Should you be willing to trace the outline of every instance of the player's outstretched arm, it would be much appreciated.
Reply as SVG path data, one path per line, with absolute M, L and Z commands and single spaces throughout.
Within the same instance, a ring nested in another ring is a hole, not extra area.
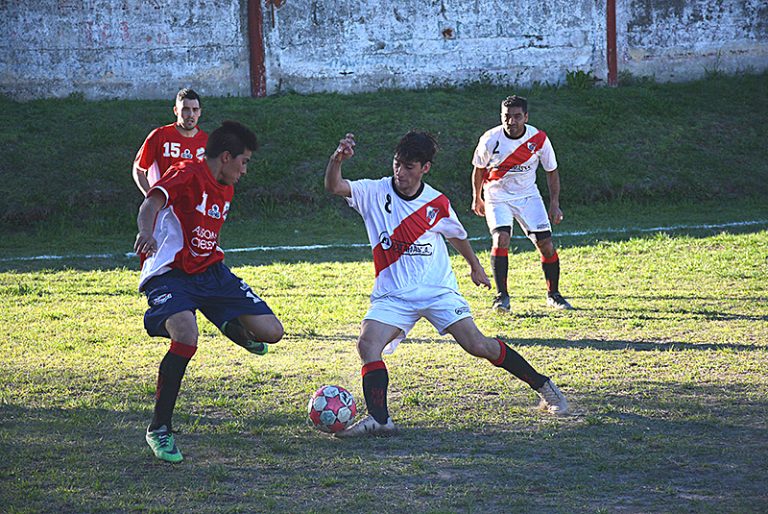
M 349 182 L 342 177 L 341 170 L 341 163 L 354 155 L 355 140 L 353 134 L 347 133 L 344 139 L 340 140 L 339 144 L 330 158 L 326 168 L 324 184 L 327 191 L 338 196 L 351 197 L 351 188 Z
M 157 243 L 153 236 L 154 226 L 156 218 L 158 213 L 165 203 L 165 196 L 160 192 L 156 190 L 141 203 L 137 218 L 138 232 L 134 247 L 136 253 L 144 253 L 148 255 L 154 254 L 157 250 Z
M 484 286 L 490 289 L 491 285 L 489 278 L 467 239 L 447 238 L 448 242 L 462 255 L 470 266 L 471 270 L 470 275 L 474 284 L 478 286 Z

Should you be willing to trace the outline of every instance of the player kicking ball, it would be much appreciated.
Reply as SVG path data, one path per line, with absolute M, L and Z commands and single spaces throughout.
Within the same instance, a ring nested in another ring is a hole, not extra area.
M 365 179 L 352 181 L 342 178 L 341 164 L 354 155 L 355 141 L 353 134 L 346 134 L 329 160 L 325 175 L 326 190 L 345 199 L 363 218 L 372 249 L 376 276 L 369 309 L 362 322 L 357 348 L 362 362 L 362 384 L 369 415 L 334 436 L 341 438 L 393 434 L 397 430 L 387 407 L 388 371 L 381 354 L 392 352 L 422 316 L 442 334 L 448 333 L 471 355 L 486 359 L 527 383 L 541 397 L 540 408 L 552 414 L 561 415 L 568 413 L 568 403 L 555 384 L 547 377 L 539 373 L 519 354 L 502 341 L 484 336 L 475 325 L 468 304 L 458 291 L 457 280 L 452 270 L 444 237 L 469 263 L 472 282 L 490 288 L 490 281 L 467 239 L 467 234 L 446 196 L 422 181 L 430 170 L 438 144 L 429 133 L 411 131 L 396 145 L 393 162 L 393 175 L 376 180 Z
M 245 281 L 234 275 L 224 263 L 224 254 L 218 243 L 220 230 L 227 217 L 234 192 L 234 186 L 247 172 L 247 165 L 257 146 L 256 136 L 246 127 L 234 121 L 225 121 L 208 138 L 204 159 L 200 162 L 189 160 L 171 166 L 163 177 L 150 188 L 137 214 L 138 232 L 134 247 L 136 252 L 144 255 L 139 288 L 147 296 L 149 307 L 144 317 L 144 325 L 149 335 L 170 338 L 170 347 L 159 367 L 154 415 L 144 437 L 158 459 L 170 462 L 181 462 L 183 457 L 174 440 L 171 419 L 183 377 L 188 364 L 197 350 L 198 334 L 196 311 L 200 311 L 229 337 L 252 353 L 263 354 L 267 352 L 267 343 L 277 343 L 283 336 L 283 326 L 267 304 L 255 294 Z

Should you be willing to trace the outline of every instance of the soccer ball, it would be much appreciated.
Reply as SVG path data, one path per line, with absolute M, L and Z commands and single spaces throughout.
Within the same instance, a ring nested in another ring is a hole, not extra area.
M 352 423 L 357 411 L 355 401 L 351 393 L 342 387 L 331 385 L 325 385 L 317 390 L 309 400 L 308 409 L 309 418 L 318 430 L 328 433 L 334 433 L 343 430 Z

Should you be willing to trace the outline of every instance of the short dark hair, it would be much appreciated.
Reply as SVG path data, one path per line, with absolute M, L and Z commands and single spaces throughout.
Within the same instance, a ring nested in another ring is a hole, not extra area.
M 183 88 L 178 91 L 176 98 L 176 102 L 182 101 L 185 99 L 193 100 L 197 100 L 201 107 L 202 105 L 201 98 L 193 89 L 189 88 Z
M 395 158 L 403 162 L 420 162 L 422 166 L 427 162 L 432 162 L 435 155 L 439 148 L 438 144 L 434 136 L 427 132 L 410 131 L 402 137 L 395 149 Z
M 227 120 L 222 122 L 222 125 L 213 131 L 209 136 L 205 151 L 206 157 L 214 159 L 227 150 L 233 156 L 237 156 L 243 153 L 246 148 L 252 152 L 257 150 L 258 146 L 256 135 L 249 129 L 240 123 L 235 121 Z
M 518 107 L 522 108 L 523 112 L 526 113 L 528 112 L 528 105 L 527 98 L 520 96 L 516 95 L 509 96 L 502 101 L 502 107 Z

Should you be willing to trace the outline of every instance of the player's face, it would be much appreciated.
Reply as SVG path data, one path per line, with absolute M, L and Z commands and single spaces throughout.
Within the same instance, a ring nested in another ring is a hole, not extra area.
M 427 162 L 423 166 L 419 161 L 407 162 L 402 161 L 395 156 L 393 163 L 394 180 L 395 186 L 399 192 L 406 196 L 411 196 L 416 193 L 421 185 L 422 178 L 430 169 L 431 163 Z
M 252 152 L 251 150 L 245 149 L 243 153 L 233 157 L 229 152 L 225 152 L 222 157 L 223 164 L 218 182 L 225 185 L 235 185 L 247 172 L 247 165 L 251 158 Z
M 197 99 L 192 100 L 186 98 L 179 101 L 177 101 L 174 107 L 174 113 L 177 117 L 176 124 L 184 130 L 191 131 L 197 126 L 201 111 L 200 105 Z
M 517 138 L 523 135 L 525 131 L 525 125 L 528 120 L 528 114 L 524 112 L 522 108 L 518 106 L 512 107 L 502 106 L 501 111 L 501 121 L 506 133 L 513 138 Z

